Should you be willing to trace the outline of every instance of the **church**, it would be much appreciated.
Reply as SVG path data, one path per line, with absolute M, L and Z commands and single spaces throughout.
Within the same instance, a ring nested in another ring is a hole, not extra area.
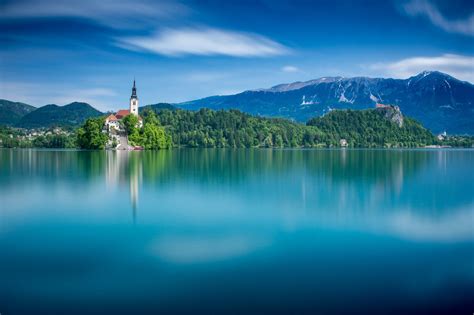
M 141 128 L 143 126 L 143 122 L 142 118 L 138 115 L 138 103 L 139 105 L 137 94 L 135 81 L 134 79 L 132 90 L 132 94 L 130 98 L 129 109 L 122 109 L 118 111 L 114 114 L 110 114 L 105 121 L 105 126 L 108 131 L 112 129 L 119 130 L 121 129 L 120 121 L 125 117 L 131 114 L 137 116 L 139 122 L 137 126 Z

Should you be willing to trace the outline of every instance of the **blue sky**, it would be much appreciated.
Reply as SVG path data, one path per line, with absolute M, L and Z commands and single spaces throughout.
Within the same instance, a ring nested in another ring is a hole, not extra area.
M 0 49 L 0 98 L 24 102 L 38 106 L 54 103 L 62 105 L 74 101 L 85 101 L 102 110 L 110 110 L 127 107 L 132 81 L 136 78 L 141 105 L 160 102 L 180 102 L 213 95 L 233 94 L 244 90 L 268 87 L 282 83 L 307 80 L 325 76 L 361 76 L 405 78 L 424 70 L 439 70 L 474 83 L 474 2 L 457 0 L 443 1 L 428 0 L 370 1 L 281 1 L 277 0 L 219 1 L 83 0 L 79 1 L 67 0 L 0 0 L 0 34 L 3 44 Z

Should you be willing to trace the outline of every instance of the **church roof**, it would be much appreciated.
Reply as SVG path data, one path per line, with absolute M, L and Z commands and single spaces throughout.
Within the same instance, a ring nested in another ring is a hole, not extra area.
M 122 109 L 124 110 L 120 110 L 114 115 L 119 119 L 121 119 L 126 116 L 130 114 L 130 111 L 128 110 L 126 110 Z

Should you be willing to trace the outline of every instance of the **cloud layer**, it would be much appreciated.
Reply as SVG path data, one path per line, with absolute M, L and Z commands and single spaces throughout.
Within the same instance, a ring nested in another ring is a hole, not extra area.
M 13 1 L 7 1 L 3 4 L 0 12 L 0 16 L 7 19 L 24 18 L 45 18 L 64 17 L 81 18 L 111 27 L 118 28 L 129 28 L 146 27 L 152 25 L 156 25 L 158 21 L 170 17 L 176 17 L 187 13 L 190 10 L 185 6 L 174 0 L 163 0 L 159 1 L 145 0 L 133 1 L 135 0 L 123 0 L 119 1 L 109 0 L 103 0 L 99 1 L 93 0 L 72 1 L 68 0 L 17 0 Z
M 471 14 L 468 18 L 464 19 L 455 20 L 451 20 L 447 18 L 441 13 L 437 7 L 427 0 L 410 0 L 409 2 L 405 3 L 402 7 L 407 14 L 413 16 L 423 16 L 429 19 L 431 23 L 444 30 L 448 32 L 454 33 L 458 33 L 467 35 L 474 36 L 474 14 Z
M 432 57 L 422 56 L 408 58 L 393 62 L 387 63 L 377 63 L 370 66 L 370 69 L 386 76 L 398 78 L 406 78 L 417 74 L 425 70 L 436 70 L 447 73 L 459 79 L 474 82 L 474 56 L 466 56 L 450 54 L 444 54 L 444 55 Z
M 223 30 L 214 28 L 183 28 L 179 29 L 165 29 L 150 36 L 120 38 L 117 43 L 120 47 L 131 50 L 141 51 L 145 51 L 168 56 L 199 55 L 211 56 L 212 55 L 220 55 L 238 57 L 259 57 L 280 55 L 288 53 L 289 49 L 282 45 L 265 37 L 255 34 Z

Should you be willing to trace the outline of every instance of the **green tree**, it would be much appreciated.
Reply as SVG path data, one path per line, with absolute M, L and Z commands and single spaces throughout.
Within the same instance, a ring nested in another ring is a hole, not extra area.
M 150 109 L 146 109 L 143 113 L 144 119 L 144 124 L 147 124 L 160 125 L 160 124 L 154 111 Z
M 171 141 L 171 136 L 167 135 L 163 127 L 159 126 L 156 124 L 150 122 L 146 122 L 143 129 L 142 142 L 144 149 L 163 149 L 170 148 L 172 144 Z
M 142 137 L 138 128 L 133 128 L 131 132 L 128 136 L 128 140 L 131 145 L 138 146 L 142 145 Z
M 91 118 L 87 119 L 83 126 L 77 130 L 77 143 L 80 148 L 85 149 L 104 149 L 108 139 L 108 135 L 102 132 L 103 127 L 105 119 L 102 117 L 98 118 Z
M 138 131 L 138 125 L 139 121 L 137 116 L 130 114 L 128 115 L 122 119 L 122 122 L 127 133 L 129 135 L 133 134 L 137 129 Z

